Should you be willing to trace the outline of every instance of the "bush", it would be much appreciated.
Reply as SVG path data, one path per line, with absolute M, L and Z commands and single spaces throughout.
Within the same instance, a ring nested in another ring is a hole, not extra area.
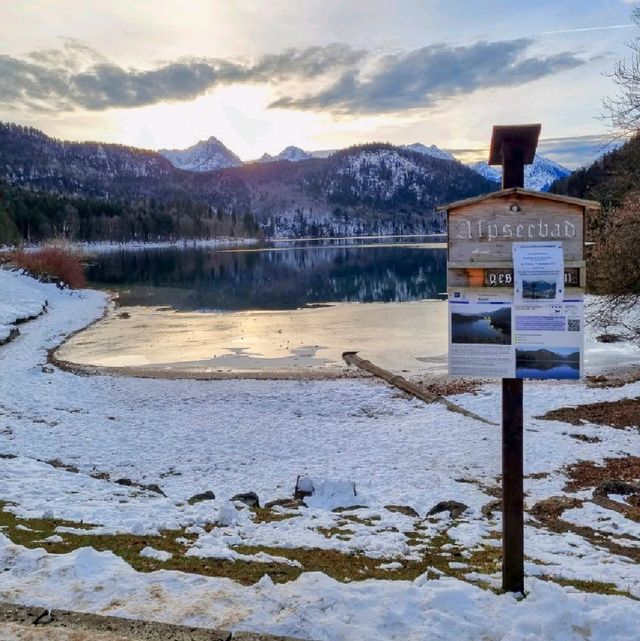
M 56 247 L 49 247 L 30 252 L 21 251 L 11 254 L 11 260 L 17 267 L 26 269 L 30 273 L 39 278 L 61 282 L 73 288 L 81 288 L 86 286 L 86 278 L 83 263 L 78 255 Z

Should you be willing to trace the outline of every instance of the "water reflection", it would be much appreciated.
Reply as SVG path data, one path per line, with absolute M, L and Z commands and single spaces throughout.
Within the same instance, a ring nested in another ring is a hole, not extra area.
M 99 255 L 89 270 L 89 280 L 94 284 L 120 290 L 120 303 L 127 305 L 171 306 L 181 310 L 212 310 L 289 309 L 330 302 L 403 302 L 437 297 L 446 288 L 446 253 L 443 247 L 426 244 L 375 243 L 359 244 L 324 244 L 319 247 L 316 241 L 233 251 L 193 247 L 127 251 Z

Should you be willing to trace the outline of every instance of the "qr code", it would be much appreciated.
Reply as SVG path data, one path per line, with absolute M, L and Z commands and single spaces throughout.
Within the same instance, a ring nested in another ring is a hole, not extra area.
M 568 319 L 568 331 L 571 332 L 579 332 L 580 330 L 580 319 Z

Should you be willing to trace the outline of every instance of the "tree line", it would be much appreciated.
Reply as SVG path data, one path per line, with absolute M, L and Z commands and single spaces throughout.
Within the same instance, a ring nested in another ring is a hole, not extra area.
M 261 235 L 260 226 L 251 213 L 233 209 L 213 208 L 206 203 L 183 199 L 164 201 L 150 197 L 119 201 L 43 192 L 21 187 L 0 183 L 0 245 L 15 245 L 39 242 L 54 238 L 75 241 L 114 241 L 118 242 L 190 239 L 207 239 L 221 237 L 257 237 Z

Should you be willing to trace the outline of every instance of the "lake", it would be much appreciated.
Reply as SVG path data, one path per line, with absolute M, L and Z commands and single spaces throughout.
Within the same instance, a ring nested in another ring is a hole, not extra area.
M 447 336 L 446 304 L 441 295 L 446 289 L 446 246 L 429 237 L 381 238 L 291 241 L 227 248 L 181 246 L 159 249 L 120 250 L 96 255 L 88 273 L 91 285 L 118 291 L 118 306 L 110 308 L 105 319 L 68 340 L 57 353 L 61 359 L 79 365 L 135 370 L 139 375 L 171 377 L 194 376 L 210 378 L 244 376 L 271 378 L 335 377 L 349 374 L 342 359 L 343 351 L 356 351 L 383 367 L 408 374 L 446 370 Z
M 118 290 L 120 305 L 169 306 L 182 311 L 207 310 L 220 311 L 297 309 L 312 305 L 339 302 L 405 302 L 435 298 L 446 289 L 446 248 L 429 237 L 344 239 L 314 241 L 282 241 L 240 248 L 172 247 L 157 249 L 122 250 L 98 255 L 88 269 L 88 279 L 93 286 Z

